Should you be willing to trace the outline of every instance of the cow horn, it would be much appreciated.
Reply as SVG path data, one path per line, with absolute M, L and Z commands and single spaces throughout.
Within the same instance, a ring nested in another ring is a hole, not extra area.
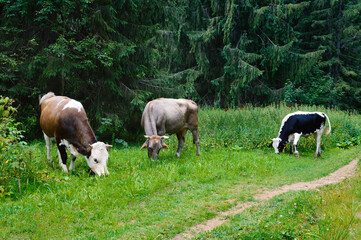
M 143 136 L 146 138 L 151 138 L 149 136 L 145 135 Z
M 167 136 L 161 136 L 161 139 L 169 139 L 169 137 Z
M 90 143 L 89 146 L 92 150 L 93 148 L 93 147 Z
M 112 147 L 114 146 L 107 144 L 105 144 L 105 145 L 107 149 L 107 150 Z

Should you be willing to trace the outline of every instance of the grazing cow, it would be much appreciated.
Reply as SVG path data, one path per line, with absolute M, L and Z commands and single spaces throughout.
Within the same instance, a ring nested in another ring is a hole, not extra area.
M 53 93 L 49 92 L 40 99 L 41 110 L 40 123 L 45 138 L 47 153 L 47 158 L 49 162 L 52 162 L 50 157 L 51 143 L 52 138 L 55 138 L 58 150 L 59 163 L 64 172 L 68 172 L 67 165 L 66 167 L 67 156 L 65 148 L 71 153 L 71 162 L 69 170 L 73 170 L 75 166 L 75 160 L 78 155 L 83 155 L 86 159 L 88 165 L 92 171 L 100 176 L 102 175 L 109 174 L 107 168 L 108 156 L 108 148 L 112 146 L 96 140 L 95 134 L 89 124 L 87 116 L 81 103 L 75 100 L 62 96 L 57 96 Z
M 161 148 L 165 148 L 168 149 L 168 146 L 162 140 L 169 138 L 163 134 L 176 134 L 178 139 L 178 149 L 175 157 L 179 157 L 185 141 L 185 136 L 188 130 L 192 131 L 193 138 L 193 142 L 196 146 L 197 150 L 197 155 L 200 155 L 200 151 L 198 129 L 198 109 L 197 105 L 194 101 L 185 99 L 179 99 L 159 98 L 148 103 L 145 108 L 142 115 L 141 124 L 145 131 L 147 139 L 140 149 L 147 148 L 148 150 L 148 158 L 157 159 Z
M 289 141 L 290 143 L 290 154 L 294 153 L 293 152 L 293 144 L 295 148 L 295 156 L 299 158 L 299 154 L 297 148 L 297 144 L 301 136 L 307 137 L 311 135 L 315 136 L 317 143 L 315 158 L 321 155 L 321 137 L 325 127 L 326 118 L 329 126 L 329 130 L 325 132 L 330 135 L 331 129 L 330 121 L 328 117 L 325 113 L 319 112 L 306 112 L 298 111 L 293 113 L 286 115 L 282 121 L 279 133 L 277 138 L 273 138 L 270 146 L 274 148 L 276 153 L 282 152 L 284 148 Z

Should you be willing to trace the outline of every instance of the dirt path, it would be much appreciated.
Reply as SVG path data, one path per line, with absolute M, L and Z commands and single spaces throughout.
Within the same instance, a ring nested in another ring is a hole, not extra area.
M 215 218 L 208 220 L 201 224 L 196 225 L 191 227 L 183 233 L 176 235 L 172 240 L 182 240 L 191 238 L 196 236 L 198 233 L 210 231 L 228 221 L 228 220 L 223 217 L 239 214 L 248 208 L 255 206 L 276 196 L 289 191 L 307 190 L 311 190 L 325 185 L 338 183 L 347 177 L 352 176 L 357 165 L 359 159 L 355 159 L 347 165 L 342 167 L 336 171 L 332 173 L 327 176 L 320 179 L 308 182 L 302 182 L 296 183 L 289 185 L 285 185 L 279 188 L 271 190 L 267 190 L 255 195 L 254 198 L 260 202 L 251 202 L 239 203 L 234 207 L 227 211 L 223 212 L 219 212 Z

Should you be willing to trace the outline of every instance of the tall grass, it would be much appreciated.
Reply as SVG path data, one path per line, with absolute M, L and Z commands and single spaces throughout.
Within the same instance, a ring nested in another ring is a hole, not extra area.
M 337 143 L 344 140 L 361 134 L 361 119 L 359 115 L 352 112 L 348 112 L 316 106 L 302 106 L 288 107 L 284 105 L 278 106 L 270 106 L 262 108 L 257 107 L 247 106 L 241 109 L 228 109 L 227 111 L 220 109 L 212 109 L 208 108 L 200 110 L 199 119 L 199 129 L 202 142 L 205 148 L 214 147 L 238 146 L 247 150 L 267 147 L 270 143 L 272 138 L 277 137 L 282 119 L 288 114 L 297 111 L 316 111 L 325 112 L 329 117 L 331 123 L 332 131 L 330 136 L 322 136 L 322 147 L 335 147 Z M 315 140 L 313 136 L 308 138 L 300 140 L 300 147 L 310 148 L 315 149 Z M 326 122 L 326 129 L 328 127 Z

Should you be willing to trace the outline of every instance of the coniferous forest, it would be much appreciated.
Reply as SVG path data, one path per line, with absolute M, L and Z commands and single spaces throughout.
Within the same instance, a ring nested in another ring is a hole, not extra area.
M 313 1 L 293 0 L 256 1 L 250 0 L 184 0 L 176 1 L 154 0 L 98 0 L 26 0 L 8 1 L 2 0 L 0 6 L 0 94 L 14 99 L 18 109 L 17 118 L 24 126 L 28 139 L 41 136 L 38 120 L 39 116 L 39 96 L 51 91 L 58 95 L 65 95 L 82 102 L 97 133 L 109 139 L 115 131 L 129 141 L 141 133 L 140 121 L 141 113 L 147 101 L 158 97 L 191 98 L 201 106 L 210 106 L 218 108 L 235 108 L 250 104 L 257 106 L 283 103 L 289 105 L 301 104 L 316 105 L 361 111 L 361 2 L 357 0 L 317 0 Z

